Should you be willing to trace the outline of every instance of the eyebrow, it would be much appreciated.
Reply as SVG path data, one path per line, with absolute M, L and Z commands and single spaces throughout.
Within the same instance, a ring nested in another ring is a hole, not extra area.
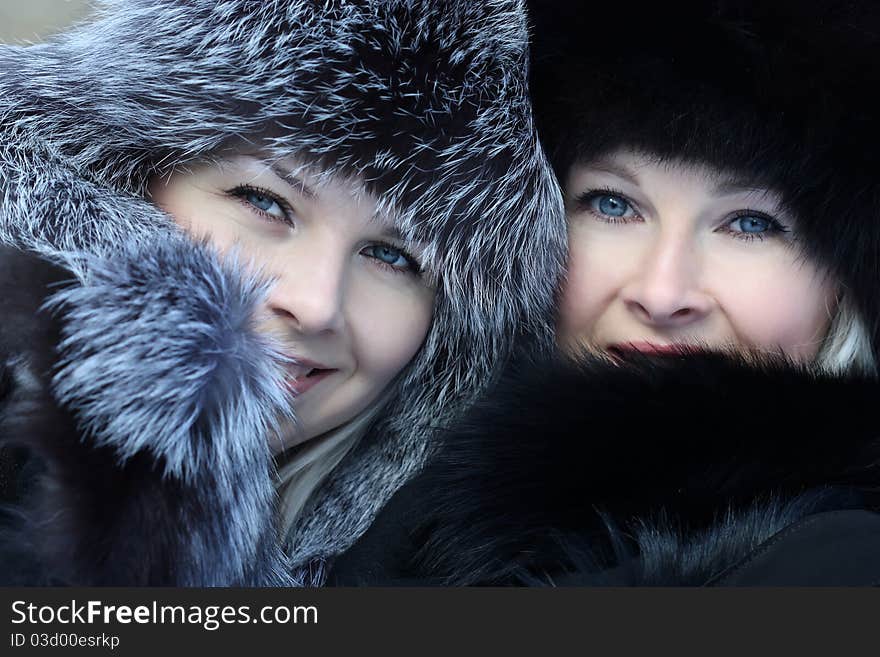
M 298 191 L 304 196 L 310 200 L 316 200 L 318 196 L 317 192 L 306 184 L 303 180 L 288 170 L 286 170 L 275 163 L 259 160 L 279 178 Z
M 387 239 L 403 243 L 407 243 L 411 241 L 406 238 L 396 226 L 391 226 L 385 225 L 382 230 L 381 237 Z M 378 216 L 374 215 L 374 219 L 381 221 L 381 220 Z
M 743 192 L 758 192 L 772 194 L 774 191 L 762 185 L 753 178 L 745 177 L 739 174 L 723 172 L 714 175 L 712 169 L 707 169 L 708 180 L 715 180 L 716 184 L 712 191 L 714 195 L 725 195 Z M 587 165 L 591 169 L 603 173 L 611 174 L 624 180 L 635 186 L 640 187 L 640 182 L 638 176 L 635 172 L 623 166 L 607 160 L 600 159 Z
M 754 179 L 744 177 L 733 174 L 724 174 L 718 177 L 718 181 L 714 190 L 716 195 L 723 195 L 744 192 L 759 192 L 769 194 L 773 194 L 772 190 L 760 184 Z
M 297 190 L 310 200 L 317 200 L 320 198 L 317 192 L 306 184 L 303 180 L 290 171 L 285 169 L 278 164 L 260 159 L 259 162 L 263 164 L 275 174 L 279 178 Z M 384 219 L 378 214 L 374 214 L 371 220 L 383 224 L 381 238 L 408 244 L 411 241 L 404 236 L 397 226 L 391 225 L 387 225 Z
M 587 164 L 587 167 L 596 171 L 613 175 L 622 179 L 635 186 L 640 186 L 640 182 L 637 175 L 632 171 L 625 167 L 606 160 L 598 160 Z

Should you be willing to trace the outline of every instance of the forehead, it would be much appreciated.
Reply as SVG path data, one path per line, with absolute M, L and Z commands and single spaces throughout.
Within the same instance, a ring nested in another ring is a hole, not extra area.
M 643 187 L 657 181 L 662 182 L 674 179 L 678 182 L 685 182 L 692 188 L 699 188 L 717 196 L 745 193 L 761 195 L 778 202 L 780 196 L 762 181 L 760 175 L 717 166 L 692 160 L 665 158 L 654 154 L 626 149 L 619 149 L 588 161 L 575 162 L 569 171 L 566 182 L 567 187 L 576 183 L 585 175 L 602 175 L 614 177 L 639 187 Z
M 227 159 L 227 164 L 247 175 L 249 173 L 255 176 L 270 174 L 285 183 L 310 201 L 343 203 L 375 209 L 377 204 L 374 196 L 368 192 L 359 180 L 323 170 L 293 157 L 273 158 L 257 152 L 237 156 Z

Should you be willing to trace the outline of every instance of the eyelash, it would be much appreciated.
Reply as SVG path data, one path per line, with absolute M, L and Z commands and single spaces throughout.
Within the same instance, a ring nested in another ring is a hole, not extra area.
M 739 240 L 750 241 L 757 239 L 762 241 L 768 237 L 779 236 L 783 236 L 791 230 L 772 216 L 762 212 L 750 210 L 742 210 L 734 213 L 719 229 Z M 746 217 L 754 217 L 763 219 L 767 221 L 769 225 L 767 231 L 760 233 L 749 233 L 730 230 L 729 226 L 737 220 Z
M 627 196 L 620 192 L 611 188 L 600 188 L 581 193 L 576 200 L 578 210 L 586 210 L 601 221 L 612 224 L 625 224 L 633 222 L 634 218 L 620 217 L 614 217 L 596 212 L 592 207 L 592 201 L 603 196 L 612 196 L 617 197 L 625 201 L 629 207 L 634 211 L 639 218 L 641 217 L 636 206 Z
M 296 213 L 286 200 L 267 189 L 250 185 L 240 185 L 226 192 L 238 200 L 248 209 L 267 221 L 284 224 L 294 228 L 295 223 L 293 217 Z M 399 274 L 410 274 L 420 278 L 424 270 L 418 260 L 403 248 L 387 242 L 374 242 L 364 247 L 363 251 L 370 248 L 383 248 L 398 252 L 407 262 L 407 267 L 397 267 L 374 256 L 365 255 L 382 269 Z M 280 218 L 262 209 L 247 200 L 248 194 L 255 194 L 271 200 L 278 204 L 284 214 L 284 218 Z
M 611 224 L 627 224 L 641 218 L 638 208 L 625 194 L 612 188 L 602 188 L 588 191 L 581 194 L 576 198 L 577 209 L 587 211 L 601 221 Z M 763 212 L 751 210 L 740 210 L 729 216 L 717 230 L 743 241 L 763 240 L 770 236 L 781 236 L 790 232 L 790 228 L 784 225 L 774 217 Z M 602 196 L 613 196 L 623 200 L 638 217 L 614 217 L 596 212 L 591 205 L 592 201 Z M 735 231 L 729 228 L 735 221 L 745 217 L 754 217 L 766 220 L 769 224 L 767 231 L 760 233 L 750 233 Z
M 283 223 L 290 226 L 294 226 L 293 216 L 295 213 L 292 207 L 286 201 L 267 189 L 250 185 L 241 185 L 228 191 L 229 194 L 237 199 L 248 209 L 256 213 L 266 220 L 275 223 Z M 254 194 L 270 199 L 279 205 L 284 215 L 283 219 L 269 213 L 247 200 L 248 194 Z
M 381 248 L 386 248 L 399 253 L 408 264 L 404 267 L 397 267 L 374 256 L 364 256 L 374 261 L 377 266 L 397 274 L 409 274 L 417 277 L 421 277 L 423 270 L 422 266 L 413 256 L 403 249 L 386 242 L 376 242 L 369 245 L 362 250 L 376 247 Z

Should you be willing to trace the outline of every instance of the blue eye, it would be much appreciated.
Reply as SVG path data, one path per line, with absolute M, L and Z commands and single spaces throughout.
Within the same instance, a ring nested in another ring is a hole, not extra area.
M 629 200 L 623 195 L 606 191 L 597 190 L 586 192 L 578 197 L 577 202 L 578 208 L 589 211 L 600 220 L 612 223 L 621 223 L 633 219 L 638 219 L 639 215 Z
M 763 233 L 768 231 L 772 226 L 771 220 L 764 217 L 747 215 L 741 216 L 731 222 L 730 226 L 734 227 L 738 224 L 741 232 L 752 234 Z
M 292 224 L 291 211 L 281 198 L 269 192 L 251 186 L 243 185 L 227 192 L 239 200 L 247 207 L 266 217 L 271 221 L 277 220 L 285 223 Z
M 392 265 L 405 263 L 405 259 L 401 253 L 395 249 L 380 246 L 376 246 L 373 251 L 374 256 L 382 261 Z
M 603 214 L 616 217 L 623 217 L 626 213 L 630 206 L 626 201 L 619 197 L 607 194 L 604 194 L 596 197 L 594 203 L 597 210 Z
M 277 203 L 272 199 L 264 195 L 253 192 L 249 192 L 246 196 L 246 199 L 251 203 L 261 209 L 267 211 L 271 209 Z
M 746 240 L 762 240 L 767 237 L 783 237 L 792 230 L 786 227 L 773 217 L 752 211 L 746 211 L 726 221 L 719 229 L 739 239 Z
M 401 250 L 384 244 L 375 244 L 365 248 L 362 252 L 366 257 L 377 260 L 379 264 L 401 271 L 410 271 L 414 273 L 418 273 L 419 267 L 411 257 Z
M 244 197 L 246 201 L 262 211 L 273 216 L 280 218 L 285 218 L 284 210 L 276 199 L 265 194 L 252 190 L 246 193 Z

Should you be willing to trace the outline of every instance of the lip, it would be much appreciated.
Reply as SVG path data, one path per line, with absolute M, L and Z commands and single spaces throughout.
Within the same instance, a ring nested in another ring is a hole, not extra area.
M 286 386 L 297 398 L 338 370 L 321 363 L 289 354 L 285 356 L 291 361 L 287 366 L 288 375 L 285 381 Z M 314 370 L 320 370 L 309 376 L 307 375 Z
M 668 356 L 677 356 L 692 350 L 693 348 L 688 345 L 678 343 L 660 344 L 647 341 L 632 341 L 609 344 L 606 348 L 607 351 L 615 355 L 624 355 L 628 353 L 636 352 L 647 355 Z

